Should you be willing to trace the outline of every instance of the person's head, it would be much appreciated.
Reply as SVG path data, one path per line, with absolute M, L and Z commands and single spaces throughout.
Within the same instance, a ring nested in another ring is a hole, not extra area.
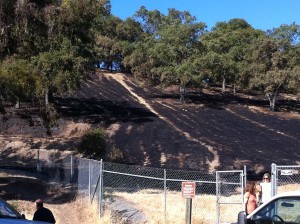
M 36 206 L 36 208 L 40 208 L 43 207 L 43 201 L 41 199 L 37 199 L 35 202 Z
M 263 182 L 270 182 L 270 174 L 269 173 L 265 173 L 263 176 Z
M 258 181 L 255 185 L 255 192 L 257 193 L 261 192 L 261 186 L 259 182 Z
M 255 182 L 248 182 L 246 186 L 245 192 L 250 192 L 248 193 L 254 194 L 255 192 Z

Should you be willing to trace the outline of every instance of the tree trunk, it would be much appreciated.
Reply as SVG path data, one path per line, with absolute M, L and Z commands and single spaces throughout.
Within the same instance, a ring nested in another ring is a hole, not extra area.
M 110 61 L 110 71 L 112 74 L 113 70 L 113 61 Z
M 233 94 L 236 94 L 236 84 L 234 82 L 233 87 Z
M 275 111 L 276 107 L 276 94 L 272 93 L 267 93 L 266 95 L 269 101 L 269 105 L 270 111 Z
M 45 106 L 47 107 L 49 104 L 49 91 L 47 86 L 45 89 Z
M 15 108 L 18 109 L 20 108 L 20 100 L 18 98 L 17 101 L 15 105 Z
M 180 102 L 183 103 L 185 102 L 185 98 L 186 86 L 182 84 L 180 86 Z
M 5 108 L 3 104 L 3 100 L 1 94 L 0 97 L 0 113 L 5 114 L 6 110 L 5 112 Z
M 49 91 L 48 92 L 48 103 L 52 103 L 54 100 L 54 94 L 52 90 L 51 90 Z
M 113 61 L 112 60 L 108 60 L 106 63 L 106 70 L 112 72 L 113 72 Z
M 222 87 L 222 93 L 226 92 L 225 91 L 226 78 L 224 77 L 223 76 Z

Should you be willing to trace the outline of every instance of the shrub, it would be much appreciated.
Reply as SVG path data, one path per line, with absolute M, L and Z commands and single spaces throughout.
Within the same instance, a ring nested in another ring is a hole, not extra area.
M 109 157 L 110 161 L 118 163 L 118 162 L 122 162 L 123 158 L 124 160 L 123 152 L 114 145 L 113 146 L 109 154 L 108 155 L 108 159 Z
M 106 134 L 103 128 L 98 128 L 90 131 L 83 135 L 80 142 L 78 149 L 79 152 L 84 154 L 86 157 L 95 159 L 103 157 L 105 155 L 106 141 L 105 142 Z

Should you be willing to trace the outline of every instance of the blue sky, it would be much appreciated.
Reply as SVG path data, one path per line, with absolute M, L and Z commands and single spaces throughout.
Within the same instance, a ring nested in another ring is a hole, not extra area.
M 265 30 L 279 27 L 282 24 L 290 24 L 294 22 L 300 25 L 300 0 L 111 0 L 112 8 L 111 13 L 116 16 L 120 17 L 123 20 L 133 15 L 141 6 L 145 6 L 149 10 L 153 10 L 158 9 L 162 14 L 167 14 L 169 8 L 174 8 L 180 11 L 188 11 L 200 21 L 206 23 L 209 29 L 213 27 L 216 22 L 227 21 L 233 18 L 241 18 L 246 20 L 253 28 Z

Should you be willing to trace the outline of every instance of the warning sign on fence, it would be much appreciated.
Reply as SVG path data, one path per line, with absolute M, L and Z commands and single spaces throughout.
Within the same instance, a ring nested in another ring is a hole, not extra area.
M 294 170 L 281 170 L 281 175 L 290 176 L 288 175 L 293 175 L 295 173 Z
M 195 195 L 195 189 L 196 183 L 194 182 L 182 182 L 182 197 L 187 198 L 193 198 Z

